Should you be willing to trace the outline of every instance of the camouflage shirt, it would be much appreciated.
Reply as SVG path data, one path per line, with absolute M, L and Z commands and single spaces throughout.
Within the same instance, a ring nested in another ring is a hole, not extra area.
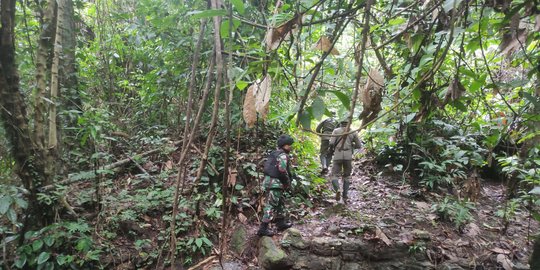
M 263 190 L 278 189 L 286 189 L 290 183 L 291 176 L 290 169 L 290 158 L 288 154 L 282 151 L 277 157 L 277 169 L 280 175 L 279 177 L 272 177 L 266 174 L 263 183 Z

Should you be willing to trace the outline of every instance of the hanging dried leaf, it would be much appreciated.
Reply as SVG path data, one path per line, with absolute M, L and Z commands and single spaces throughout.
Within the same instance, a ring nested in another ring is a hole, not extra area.
M 512 17 L 500 44 L 499 48 L 502 54 L 504 54 L 508 56 L 514 52 L 520 49 L 525 42 L 528 34 L 528 30 L 524 27 L 520 27 L 520 17 L 518 13 Z
M 361 64 L 360 63 L 360 59 L 362 51 L 362 43 L 358 43 L 355 48 L 354 51 L 354 58 L 357 65 Z M 365 48 L 367 48 L 371 46 L 371 39 L 368 37 L 366 41 Z M 365 52 L 364 53 L 365 55 Z
M 363 120 L 363 124 L 365 124 L 372 120 L 376 118 L 379 112 L 381 111 L 382 93 L 384 86 L 384 79 L 382 75 L 375 69 L 370 69 L 369 76 L 367 82 L 361 93 L 363 108 L 363 110 L 360 115 L 359 118 Z
M 301 23 L 302 15 L 298 13 L 295 17 L 278 27 L 273 28 L 269 28 L 265 36 L 265 41 L 267 50 L 274 50 L 278 48 L 282 41 L 289 37 L 290 33 L 297 28 L 297 26 Z
M 243 115 L 244 120 L 249 128 L 253 127 L 255 125 L 257 117 L 257 113 L 255 107 L 255 97 L 254 93 L 256 86 L 256 84 L 252 84 L 248 89 L 244 100 Z
M 266 76 L 261 83 L 256 83 L 257 86 L 254 94 L 256 98 L 255 103 L 255 107 L 256 111 L 260 114 L 260 116 L 263 120 L 266 119 L 267 113 L 268 113 L 269 103 L 271 95 L 271 78 L 268 74 Z
M 237 179 L 237 171 L 235 170 L 231 170 L 230 172 L 229 170 L 229 175 L 228 179 L 229 185 L 230 187 L 234 187 L 236 185 Z
M 449 101 L 453 101 L 459 99 L 463 94 L 466 90 L 464 86 L 462 84 L 457 77 L 456 77 L 448 87 L 443 104 L 444 105 L 446 105 Z
M 313 47 L 313 49 L 316 49 L 324 52 L 328 52 L 331 48 L 330 54 L 334 55 L 338 55 L 340 54 L 338 50 L 334 47 L 332 47 L 332 41 L 325 36 L 321 36 L 321 37 L 318 41 Z

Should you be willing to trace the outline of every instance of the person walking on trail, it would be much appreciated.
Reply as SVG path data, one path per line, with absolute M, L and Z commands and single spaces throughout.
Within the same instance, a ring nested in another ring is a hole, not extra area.
M 340 121 L 340 127 L 336 128 L 332 133 L 332 135 L 343 135 L 341 136 L 334 136 L 329 140 L 334 153 L 333 160 L 333 165 L 331 175 L 333 189 L 336 194 L 336 201 L 339 202 L 342 196 L 345 204 L 348 202 L 348 192 L 350 184 L 350 176 L 352 172 L 352 158 L 354 149 L 357 149 L 361 147 L 361 142 L 356 131 L 348 134 L 346 128 L 349 122 L 347 118 Z M 340 176 L 343 184 L 342 187 L 342 191 L 340 191 L 339 180 Z
M 332 159 L 332 154 L 329 150 L 330 146 L 330 136 L 326 135 L 320 135 L 321 140 L 320 151 L 320 160 L 322 169 L 321 174 L 326 174 L 328 171 L 328 167 L 330 167 Z M 316 128 L 316 132 L 322 134 L 332 134 L 333 131 L 338 125 L 337 121 L 334 119 L 335 113 L 331 112 L 332 116 L 326 119 L 320 123 Z
M 269 223 L 272 222 L 276 224 L 276 228 L 280 231 L 290 228 L 292 223 L 286 220 L 284 215 L 285 209 L 285 192 L 290 191 L 290 187 L 292 178 L 289 152 L 291 151 L 292 146 L 294 139 L 288 135 L 281 135 L 277 140 L 277 149 L 270 153 L 264 165 L 264 171 L 265 177 L 263 183 L 263 189 L 265 193 L 265 197 L 263 211 L 263 217 L 257 235 L 262 236 L 274 236 L 273 232 L 269 230 Z

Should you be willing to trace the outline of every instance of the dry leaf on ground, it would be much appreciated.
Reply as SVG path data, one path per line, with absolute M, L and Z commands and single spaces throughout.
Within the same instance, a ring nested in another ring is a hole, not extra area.
M 390 246 L 392 243 L 392 242 L 384 233 L 379 227 L 376 227 L 376 237 L 382 240 L 386 245 Z

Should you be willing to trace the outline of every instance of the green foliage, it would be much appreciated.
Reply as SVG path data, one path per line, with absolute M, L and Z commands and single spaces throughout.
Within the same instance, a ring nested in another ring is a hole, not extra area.
M 21 225 L 17 217 L 21 214 L 20 212 L 28 208 L 28 203 L 24 197 L 21 189 L 14 186 L 8 185 L 0 185 L 0 234 L 7 234 L 14 233 L 10 228 L 18 227 Z M 13 226 L 3 226 L 7 223 L 11 224 Z
M 436 213 L 442 221 L 450 221 L 454 224 L 457 229 L 469 222 L 472 221 L 473 217 L 471 213 L 475 208 L 474 204 L 466 200 L 455 199 L 447 195 L 442 202 L 437 203 L 432 206 L 432 211 Z
M 94 240 L 92 238 L 91 229 L 87 223 L 83 220 L 79 220 L 75 222 L 62 222 L 53 224 L 45 227 L 37 231 L 29 231 L 24 234 L 24 243 L 17 248 L 16 255 L 12 262 L 3 262 L 13 264 L 12 267 L 19 269 L 27 268 L 38 269 L 86 269 L 91 268 L 96 269 L 100 269 L 99 256 L 102 250 L 94 244 Z M 15 235 L 5 239 L 5 244 L 9 241 L 15 240 L 20 235 Z
M 509 220 L 524 206 L 529 210 L 535 219 L 540 218 L 538 207 L 540 207 L 540 197 L 537 190 L 540 185 L 540 147 L 536 146 L 530 150 L 530 157 L 526 159 L 522 159 L 515 155 L 504 157 L 499 157 L 498 162 L 502 167 L 502 171 L 520 187 L 518 191 L 518 197 L 510 200 L 505 204 L 501 206 L 497 211 L 497 215 Z
M 416 242 L 410 246 L 409 247 L 408 252 L 411 254 L 420 254 L 426 252 L 427 247 L 425 242 L 421 241 L 417 242 Z

